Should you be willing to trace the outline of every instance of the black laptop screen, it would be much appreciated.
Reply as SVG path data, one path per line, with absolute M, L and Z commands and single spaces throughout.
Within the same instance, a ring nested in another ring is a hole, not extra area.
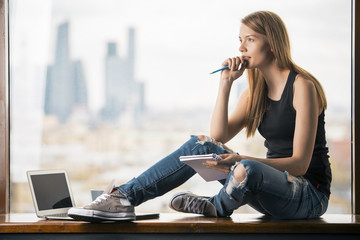
M 35 195 L 39 210 L 48 210 L 61 208 L 72 207 L 72 204 L 66 178 L 64 173 L 56 173 L 54 174 L 32 175 L 31 178 Z

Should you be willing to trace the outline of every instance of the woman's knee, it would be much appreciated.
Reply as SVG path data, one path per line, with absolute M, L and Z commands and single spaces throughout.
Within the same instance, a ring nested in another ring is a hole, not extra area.
M 245 180 L 247 173 L 246 174 L 246 169 L 242 163 L 241 163 L 237 165 L 236 166 L 233 171 L 233 175 L 236 181 L 239 183 L 243 182 Z
M 217 141 L 209 136 L 205 135 L 199 135 L 195 136 L 199 139 L 199 143 L 203 144 L 207 142 L 213 143 L 214 144 L 224 149 L 229 153 L 235 153 L 234 151 L 225 145 L 221 142 Z
M 207 137 L 204 135 L 197 135 L 197 137 L 199 140 L 200 141 L 206 141 Z
M 249 160 L 245 159 L 241 161 L 240 164 L 237 164 L 233 171 L 234 176 L 236 180 L 240 183 L 244 181 L 247 178 L 252 178 L 253 180 L 261 178 L 262 172 L 263 171 L 262 169 L 263 163 L 253 160 Z

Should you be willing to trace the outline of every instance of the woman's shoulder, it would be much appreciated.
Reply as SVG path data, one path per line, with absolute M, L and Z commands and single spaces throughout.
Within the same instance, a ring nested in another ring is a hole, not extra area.
M 293 87 L 293 97 L 294 101 L 293 104 L 296 111 L 298 107 L 303 107 L 307 106 L 312 105 L 315 103 L 318 105 L 317 91 L 315 85 L 313 81 L 305 77 L 300 74 L 298 74 L 295 79 Z M 321 112 L 321 108 L 319 108 L 318 111 Z
M 308 92 L 312 92 L 315 93 L 316 89 L 314 84 L 313 81 L 307 78 L 301 74 L 297 74 L 294 81 L 293 87 L 294 91 L 294 95 L 296 93 L 300 93 L 304 91 Z

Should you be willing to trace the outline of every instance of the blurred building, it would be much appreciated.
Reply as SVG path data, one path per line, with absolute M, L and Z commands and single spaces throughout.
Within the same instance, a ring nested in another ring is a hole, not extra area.
M 105 105 L 102 111 L 102 116 L 106 119 L 116 119 L 126 110 L 130 110 L 134 114 L 135 120 L 145 111 L 145 100 L 144 96 L 145 88 L 144 83 L 135 80 L 135 29 L 131 27 L 128 31 L 128 45 L 127 47 L 128 51 L 126 57 L 120 57 L 118 53 L 117 44 L 113 42 L 109 42 L 107 46 L 107 51 L 105 67 Z
M 69 23 L 67 22 L 60 25 L 57 32 L 56 46 L 55 59 L 52 65 L 48 66 L 47 71 L 45 95 L 45 102 L 44 109 L 46 115 L 55 115 L 61 123 L 65 123 L 75 110 L 80 110 L 86 112 L 88 108 L 87 104 L 87 87 L 84 75 L 82 64 L 80 61 L 75 61 L 70 58 L 69 35 Z

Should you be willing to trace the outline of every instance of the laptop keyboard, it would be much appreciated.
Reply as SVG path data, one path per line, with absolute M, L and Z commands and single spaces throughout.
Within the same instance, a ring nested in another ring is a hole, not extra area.
M 67 213 L 62 213 L 58 214 L 54 214 L 46 216 L 46 218 L 51 219 L 71 219 L 68 215 Z
M 55 214 L 49 215 L 45 217 L 46 219 L 57 220 L 74 220 L 73 218 L 69 217 L 67 213 L 62 213 L 64 214 Z
M 66 213 L 62 213 L 60 214 L 56 214 L 48 215 L 51 217 L 68 217 L 68 214 Z

